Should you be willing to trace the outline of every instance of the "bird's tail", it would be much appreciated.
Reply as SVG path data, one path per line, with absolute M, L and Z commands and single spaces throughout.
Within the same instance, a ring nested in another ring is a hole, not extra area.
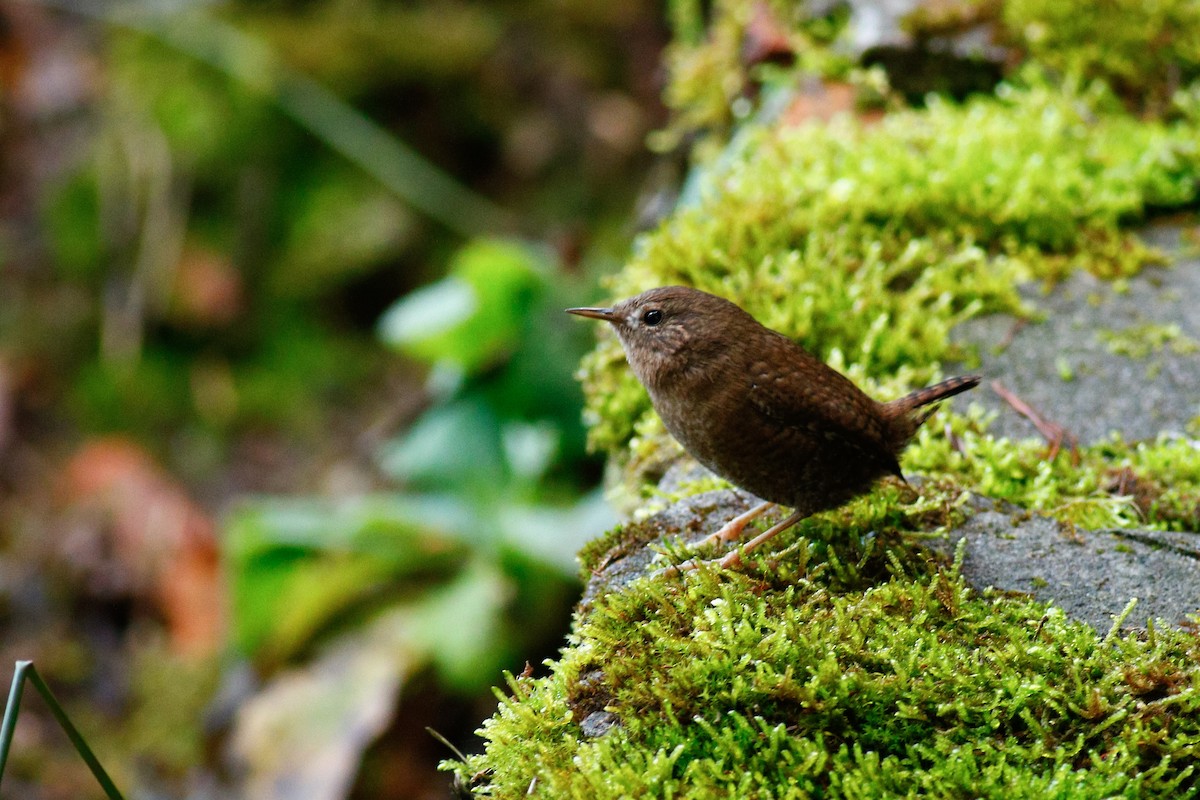
M 898 444 L 906 442 L 937 408 L 922 408 L 971 389 L 979 384 L 982 378 L 976 375 L 949 378 L 932 386 L 917 390 L 883 405 L 885 416 L 895 421 L 893 425 L 893 434 Z
M 917 390 L 887 404 L 899 413 L 907 412 L 953 396 L 974 388 L 981 382 L 981 376 L 974 375 L 949 378 L 932 386 Z

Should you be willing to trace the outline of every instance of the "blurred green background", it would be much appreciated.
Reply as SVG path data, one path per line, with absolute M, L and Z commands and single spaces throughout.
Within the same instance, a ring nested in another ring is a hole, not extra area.
M 0 632 L 2 662 L 33 658 L 128 797 L 449 797 L 450 781 L 435 765 L 453 753 L 425 727 L 466 749 L 495 702 L 490 686 L 557 651 L 578 589 L 575 551 L 616 519 L 597 491 L 602 463 L 586 454 L 575 368 L 595 333 L 560 312 L 598 296 L 597 277 L 616 268 L 636 230 L 636 205 L 670 189 L 669 172 L 649 156 L 644 137 L 664 121 L 657 81 L 667 26 L 658 3 L 575 0 L 508 2 L 342 0 L 194 3 L 0 2 Z M 98 796 L 99 790 L 38 699 L 26 700 L 5 777 L 4 796 L 40 799 Z

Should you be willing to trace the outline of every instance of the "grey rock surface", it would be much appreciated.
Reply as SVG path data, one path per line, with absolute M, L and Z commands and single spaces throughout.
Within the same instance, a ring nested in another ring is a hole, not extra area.
M 1127 281 L 1109 282 L 1079 271 L 1047 293 L 1034 286 L 1023 287 L 1023 295 L 1044 317 L 1043 321 L 1024 323 L 1011 316 L 997 315 L 973 320 L 956 328 L 955 340 L 977 349 L 986 383 L 971 399 L 998 413 L 991 432 L 1014 439 L 1039 436 L 1035 426 L 988 386 L 995 379 L 1049 421 L 1062 426 L 1082 444 L 1099 441 L 1116 431 L 1128 441 L 1153 439 L 1161 433 L 1195 435 L 1200 419 L 1200 256 L 1185 246 L 1180 226 L 1163 224 L 1143 231 L 1144 240 L 1168 253 L 1170 266 L 1146 269 Z M 1151 617 L 1177 624 L 1200 611 L 1200 534 L 1129 530 L 1067 532 L 1056 521 L 1035 515 L 983 510 L 946 540 L 967 539 L 964 575 L 972 586 L 1026 592 L 1060 606 L 1071 615 L 1105 631 L 1132 597 L 1139 601 L 1126 624 L 1139 626 Z
M 1148 230 L 1145 238 L 1175 255 L 1171 268 L 1147 268 L 1121 286 L 1079 271 L 1047 294 L 1034 286 L 1024 287 L 1023 294 L 1046 318 L 1026 323 L 1008 315 L 992 315 L 963 323 L 954 330 L 954 340 L 977 351 L 985 384 L 970 398 L 999 413 L 991 432 L 1014 439 L 1039 436 L 1033 425 L 988 387 L 996 379 L 1050 421 L 1063 426 L 1083 444 L 1099 441 L 1115 430 L 1127 440 L 1152 439 L 1161 432 L 1194 432 L 1200 418 L 1200 258 L 1181 250 L 1178 229 L 1163 228 Z M 1166 330 L 1178 330 L 1177 335 L 1162 342 Z M 1131 344 L 1145 353 L 1123 353 Z
M 978 590 L 990 588 L 1025 593 L 1063 609 L 1071 617 L 1087 622 L 1104 634 L 1133 597 L 1138 601 L 1123 626 L 1141 629 L 1150 618 L 1178 626 L 1200 612 L 1200 536 L 1140 530 L 1070 530 L 1053 519 L 1010 506 L 990 510 L 984 497 L 976 499 L 978 510 L 965 524 L 930 544 L 934 550 L 951 557 L 960 539 L 967 539 L 961 573 L 969 585 Z
M 598 738 L 608 733 L 620 723 L 619 717 L 610 711 L 596 711 L 589 714 L 580 724 L 581 733 L 585 738 L 592 739 Z
M 761 501 L 746 493 L 729 490 L 716 490 L 691 496 L 671 505 L 641 521 L 625 523 L 631 534 L 626 545 L 612 549 L 586 584 L 580 606 L 584 611 L 601 595 L 621 588 L 634 580 L 670 563 L 659 555 L 667 547 L 678 547 L 700 540 L 734 517 Z M 664 479 L 662 486 L 678 479 L 679 470 L 673 468 Z M 690 470 L 703 471 L 702 467 L 691 465 Z

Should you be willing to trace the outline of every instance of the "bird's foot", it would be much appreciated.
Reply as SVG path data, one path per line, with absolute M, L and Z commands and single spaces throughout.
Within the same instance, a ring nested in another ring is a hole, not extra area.
M 771 510 L 777 504 L 769 502 L 764 502 L 735 517 L 715 532 L 698 541 L 688 545 L 688 549 L 697 550 L 712 545 L 735 541 L 740 538 L 744 530 L 749 523 Z
M 772 538 L 793 526 L 807 515 L 797 511 L 769 528 L 741 547 L 733 549 L 721 558 L 709 560 L 689 559 L 679 564 L 670 566 L 652 573 L 652 577 L 671 577 L 695 570 L 705 565 L 720 569 L 738 568 L 743 564 L 742 556 L 757 549 Z
M 690 571 L 698 570 L 703 566 L 718 569 L 727 569 L 739 567 L 743 564 L 740 549 L 733 549 L 722 558 L 710 559 L 689 559 L 676 565 L 657 570 L 650 574 L 652 578 L 674 577 Z

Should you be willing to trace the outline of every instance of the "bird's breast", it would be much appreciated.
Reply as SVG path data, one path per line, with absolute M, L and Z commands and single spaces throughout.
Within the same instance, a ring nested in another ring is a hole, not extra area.
M 753 413 L 750 397 L 755 385 L 753 377 L 744 367 L 728 370 L 704 370 L 695 375 L 681 373 L 649 390 L 656 410 L 670 433 L 691 455 L 718 474 L 730 478 L 731 461 L 745 460 L 747 453 L 759 445 L 756 427 L 750 423 Z

